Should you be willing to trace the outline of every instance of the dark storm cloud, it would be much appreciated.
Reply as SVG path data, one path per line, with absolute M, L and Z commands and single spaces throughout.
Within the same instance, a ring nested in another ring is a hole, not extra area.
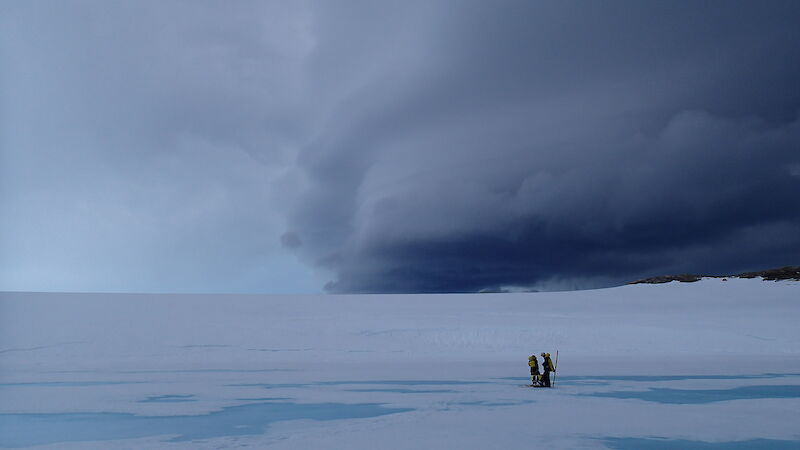
M 318 21 L 335 21 L 313 59 L 324 67 L 342 53 L 350 83 L 311 142 L 301 151 L 299 162 L 307 183 L 289 220 L 292 233 L 305 244 L 297 250 L 310 262 L 333 270 L 338 278 L 327 287 L 334 292 L 369 292 L 470 291 L 507 285 L 594 286 L 615 283 L 650 274 L 678 272 L 724 272 L 795 263 L 800 255 L 800 95 L 796 80 L 800 79 L 800 8 L 794 2 L 615 3 L 459 2 L 424 8 L 407 7 L 404 14 L 371 14 L 351 20 L 319 14 Z M 348 44 L 337 47 L 335 32 L 346 23 Z
M 501 286 L 572 287 L 606 285 L 653 273 L 744 270 L 799 262 L 800 94 L 800 6 L 795 2 L 758 2 L 304 1 L 140 1 L 10 1 L 0 5 L 0 290 L 72 290 L 280 292 L 313 290 L 322 275 L 333 292 L 471 291 Z

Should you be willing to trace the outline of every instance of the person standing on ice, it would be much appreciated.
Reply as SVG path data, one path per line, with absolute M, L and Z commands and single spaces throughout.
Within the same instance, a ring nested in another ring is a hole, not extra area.
M 535 355 L 531 355 L 528 359 L 528 363 L 530 368 L 531 380 L 531 386 L 538 386 L 540 382 L 540 377 L 538 361 Z
M 551 387 L 550 374 L 551 370 L 554 373 L 555 369 L 549 353 L 544 352 L 540 354 L 543 358 L 542 368 L 543 366 L 542 385 L 544 387 Z

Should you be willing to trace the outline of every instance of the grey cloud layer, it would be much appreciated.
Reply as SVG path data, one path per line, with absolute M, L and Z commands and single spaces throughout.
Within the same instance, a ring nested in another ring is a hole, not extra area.
M 597 286 L 663 272 L 740 270 L 795 263 L 800 252 L 800 88 L 799 8 L 795 2 L 705 2 L 701 3 L 469 1 L 415 2 L 11 2 L 0 4 L 2 190 L 0 194 L 0 289 L 130 290 L 272 292 L 305 290 L 317 280 L 293 258 L 334 277 L 327 289 L 334 292 L 419 292 L 470 291 L 501 286 Z
M 276 240 L 284 228 L 282 175 L 291 163 L 306 125 L 302 118 L 304 59 L 315 43 L 307 28 L 310 18 L 303 7 L 247 1 L 228 6 L 213 2 L 51 2 L 4 2 L 0 7 L 3 80 L 0 90 L 2 105 L 2 212 L 0 242 L 3 266 L 0 289 L 35 290 L 211 292 L 268 292 L 315 291 L 307 272 Z

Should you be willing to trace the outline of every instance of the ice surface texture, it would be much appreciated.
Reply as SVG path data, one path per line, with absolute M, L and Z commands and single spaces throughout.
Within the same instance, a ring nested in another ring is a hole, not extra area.
M 385 296 L 212 296 L 1 293 L 0 298 L 0 447 L 43 445 L 47 449 L 189 448 L 403 448 L 472 449 L 529 447 L 531 442 L 554 448 L 763 448 L 798 448 L 800 407 L 800 283 L 730 279 L 559 293 Z M 561 350 L 554 389 L 528 389 L 527 355 Z

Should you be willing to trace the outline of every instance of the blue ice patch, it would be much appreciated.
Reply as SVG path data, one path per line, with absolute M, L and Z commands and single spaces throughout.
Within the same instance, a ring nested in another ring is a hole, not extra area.
M 800 376 L 800 374 L 780 374 L 768 373 L 766 374 L 744 375 L 628 375 L 606 376 L 566 376 L 562 378 L 565 380 L 574 380 L 579 381 L 583 380 L 606 381 L 624 381 L 647 382 L 677 381 L 692 380 L 742 380 L 755 379 L 776 378 Z
M 430 389 L 426 390 L 424 389 L 417 390 L 413 389 L 393 388 L 387 388 L 383 389 L 377 388 L 373 388 L 371 389 L 348 389 L 347 392 L 370 392 L 375 393 L 379 392 L 392 393 L 415 394 L 445 393 L 455 393 L 460 391 L 446 389 Z
M 323 403 L 306 404 L 283 402 L 267 402 L 229 407 L 206 415 L 188 416 L 141 416 L 125 413 L 65 413 L 43 414 L 0 414 L 0 447 L 8 448 L 50 444 L 61 442 L 129 439 L 165 435 L 175 436 L 171 441 L 188 441 L 226 436 L 263 434 L 273 422 L 289 420 L 308 419 L 325 421 L 330 420 L 364 418 L 411 411 L 406 408 L 388 408 L 376 403 L 355 404 Z
M 471 381 L 449 380 L 366 380 L 362 381 L 338 381 L 320 382 L 315 384 L 322 385 L 401 385 L 405 386 L 444 385 L 462 385 L 485 384 L 489 382 L 483 381 Z
M 456 402 L 457 405 L 472 406 L 500 407 L 505 406 L 517 406 L 519 405 L 535 403 L 534 401 L 530 400 L 520 400 L 522 401 L 506 402 L 477 401 Z
M 194 395 L 161 395 L 159 396 L 152 396 L 138 402 L 142 403 L 170 403 L 191 402 L 195 402 Z
M 87 387 L 94 386 L 115 385 L 138 384 L 144 384 L 144 381 L 51 381 L 49 382 L 24 382 L 0 383 L 0 388 L 9 387 Z
M 266 389 L 295 388 L 303 388 L 311 386 L 311 384 L 285 383 L 241 383 L 237 384 L 226 384 L 225 387 L 260 387 Z
M 764 374 L 738 375 L 614 375 L 606 376 L 602 375 L 594 376 L 560 376 L 552 375 L 556 380 L 565 385 L 606 385 L 613 381 L 650 382 L 684 381 L 689 380 L 746 380 L 776 378 L 798 377 L 800 374 L 790 373 L 785 374 L 769 373 Z M 500 377 L 495 379 L 520 381 L 529 380 L 529 376 L 525 377 Z
M 796 440 L 781 440 L 759 439 L 739 441 L 719 442 L 692 441 L 690 440 L 677 440 L 661 438 L 607 438 L 603 440 L 609 448 L 619 450 L 671 450 L 675 449 L 698 450 L 748 450 L 752 449 L 769 450 L 797 450 L 800 446 L 800 441 Z
M 781 398 L 800 398 L 800 385 L 757 385 L 715 390 L 711 389 L 687 389 L 653 388 L 646 391 L 622 391 L 590 393 L 577 395 L 626 399 L 637 399 L 652 402 L 671 404 L 700 404 L 724 401 L 750 399 Z

